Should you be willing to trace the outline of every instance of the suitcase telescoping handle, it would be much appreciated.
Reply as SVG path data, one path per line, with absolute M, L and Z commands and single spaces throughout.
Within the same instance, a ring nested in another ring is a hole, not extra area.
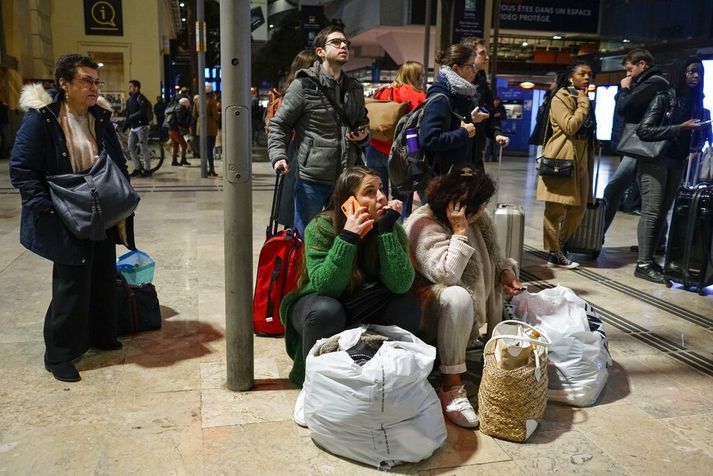
M 602 144 L 598 141 L 594 147 L 598 146 L 597 160 L 596 169 L 595 179 L 593 191 L 594 198 L 598 197 L 597 196 L 598 184 L 600 168 L 601 161 L 602 155 Z
M 497 174 L 496 179 L 496 207 L 499 202 L 500 180 L 500 174 L 501 170 L 502 158 L 504 146 L 500 145 L 499 147 L 498 160 Z
M 276 180 L 274 189 L 269 222 L 266 229 L 266 239 L 276 235 L 278 231 L 278 223 L 279 205 L 281 201 L 281 198 L 284 181 L 283 168 L 281 167 L 276 170 Z
M 687 159 L 687 168 L 686 172 L 685 181 L 683 185 L 687 187 L 692 187 L 696 185 L 699 175 L 700 171 L 700 167 L 701 158 L 699 153 L 697 158 L 697 160 L 693 152 L 689 152 Z M 692 164 L 695 160 L 696 164 L 696 169 L 693 174 L 692 179 L 693 183 L 691 183 L 691 172 Z

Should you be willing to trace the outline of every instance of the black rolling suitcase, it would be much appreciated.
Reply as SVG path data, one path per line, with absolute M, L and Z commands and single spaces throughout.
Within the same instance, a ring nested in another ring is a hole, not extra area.
M 713 263 L 711 262 L 713 241 L 713 184 L 695 184 L 698 173 L 691 174 L 691 161 L 689 159 L 685 181 L 679 189 L 675 199 L 666 250 L 664 273 L 667 287 L 671 287 L 674 282 L 682 284 L 687 289 L 694 288 L 700 295 L 705 295 L 704 287 L 713 284 Z M 689 185 L 689 180 L 693 181 L 694 185 Z
M 570 252 L 581 254 L 590 254 L 594 260 L 599 256 L 602 248 L 604 236 L 604 220 L 606 205 L 604 199 L 596 198 L 594 204 L 587 204 L 587 209 L 583 220 L 575 231 L 565 244 L 565 249 Z M 594 187 L 594 194 L 596 197 L 598 183 L 600 162 L 601 162 L 601 148 L 600 146 L 597 160 L 596 175 Z

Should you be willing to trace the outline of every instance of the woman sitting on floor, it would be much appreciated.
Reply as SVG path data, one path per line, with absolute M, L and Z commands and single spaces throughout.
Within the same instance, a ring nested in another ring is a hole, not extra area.
M 426 193 L 428 204 L 417 209 L 408 219 L 405 226 L 417 274 L 414 287 L 421 300 L 424 311 L 423 330 L 427 341 L 436 340 L 441 372 L 443 376 L 442 386 L 438 394 L 447 417 L 457 425 L 470 428 L 479 426 L 477 415 L 467 397 L 461 376 L 466 370 L 466 350 L 468 344 L 479 337 L 480 328 L 487 322 L 489 334 L 502 315 L 502 291 L 513 296 L 523 289 L 514 272 L 512 262 L 501 255 L 496 239 L 494 226 L 485 208 L 495 190 L 495 184 L 488 176 L 467 165 L 456 167 L 447 174 L 433 179 L 429 184 Z
M 396 325 L 411 332 L 417 332 L 420 320 L 420 306 L 417 297 L 409 293 L 415 273 L 408 254 L 408 246 L 405 233 L 398 221 L 403 203 L 398 200 L 388 201 L 382 190 L 381 178 L 377 172 L 361 167 L 350 167 L 337 178 L 330 206 L 312 220 L 305 229 L 304 242 L 305 253 L 298 288 L 286 296 L 280 306 L 280 315 L 286 330 L 286 349 L 294 363 L 290 376 L 292 383 L 302 386 L 304 379 L 306 357 L 318 339 L 332 336 L 348 328 L 364 324 Z M 299 425 L 304 426 L 304 392 L 299 393 L 293 418 Z M 353 196 L 358 204 L 346 206 L 344 212 L 339 206 Z

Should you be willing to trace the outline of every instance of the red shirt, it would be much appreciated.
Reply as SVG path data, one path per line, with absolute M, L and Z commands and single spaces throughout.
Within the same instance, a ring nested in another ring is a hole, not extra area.
M 401 103 L 410 102 L 410 110 L 412 111 L 426 98 L 426 93 L 418 90 L 411 86 L 405 83 L 397 86 L 382 89 L 374 95 L 374 99 L 383 100 L 392 100 Z M 391 149 L 392 141 L 387 142 L 373 139 L 369 142 L 373 147 L 384 154 L 388 155 Z M 393 90 L 393 96 L 391 95 Z

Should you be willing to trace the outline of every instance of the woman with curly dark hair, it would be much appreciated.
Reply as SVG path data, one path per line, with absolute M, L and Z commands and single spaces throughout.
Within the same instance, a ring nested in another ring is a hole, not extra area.
M 417 276 L 414 287 L 421 300 L 423 310 L 422 331 L 427 341 L 436 341 L 443 381 L 438 394 L 447 417 L 457 425 L 470 428 L 478 426 L 478 418 L 466 394 L 461 377 L 465 370 L 466 348 L 479 337 L 481 327 L 487 323 L 488 335 L 502 316 L 502 293 L 517 294 L 523 289 L 513 270 L 513 263 L 501 254 L 496 238 L 494 226 L 486 210 L 486 205 L 495 192 L 495 184 L 488 176 L 476 169 L 474 165 L 455 166 L 449 173 L 432 179 L 426 191 L 428 204 L 417 209 L 405 223 L 405 227 Z

